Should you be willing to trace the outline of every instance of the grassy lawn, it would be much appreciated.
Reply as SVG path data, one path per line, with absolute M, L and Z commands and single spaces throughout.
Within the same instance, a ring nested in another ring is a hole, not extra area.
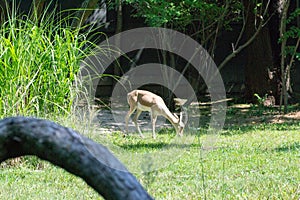
M 175 137 L 174 131 L 165 128 L 161 129 L 156 140 L 152 140 L 150 132 L 145 134 L 147 139 L 140 139 L 137 134 L 124 138 L 120 132 L 112 132 L 108 134 L 100 133 L 99 128 L 84 121 L 64 118 L 57 120 L 61 124 L 73 128 L 99 142 L 107 145 L 114 153 L 140 181 L 153 197 L 159 199 L 300 199 L 300 117 L 299 106 L 290 109 L 294 111 L 284 116 L 278 116 L 278 109 L 268 109 L 246 105 L 236 105 L 228 107 L 225 126 L 220 134 L 210 135 L 205 133 L 210 114 L 209 107 L 201 110 L 201 131 L 196 128 L 187 129 L 183 138 Z M 88 49 L 96 46 L 86 41 L 87 35 L 82 35 L 80 30 L 75 30 L 63 22 L 56 24 L 54 18 L 55 12 L 40 21 L 24 20 L 12 15 L 7 23 L 2 24 L 0 32 L 1 65 L 3 73 L 0 73 L 0 109 L 1 117 L 19 115 L 42 116 L 46 113 L 56 113 L 60 116 L 75 116 L 72 105 L 76 103 L 77 92 L 81 90 L 81 82 L 75 77 L 79 69 L 79 64 L 89 53 Z M 82 180 L 49 163 L 30 156 L 19 159 L 7 161 L 0 165 L 0 199 L 101 199 L 101 197 Z M 73 83 L 79 81 L 77 85 Z
M 149 132 L 146 139 L 141 139 L 135 135 L 124 138 L 117 132 L 104 136 L 121 149 L 112 149 L 115 153 L 137 177 L 153 197 L 157 199 L 300 199 L 300 122 L 298 118 L 288 117 L 276 117 L 275 111 L 269 110 L 265 111 L 240 108 L 229 108 L 225 127 L 221 134 L 213 137 L 214 141 L 210 148 L 202 148 L 203 143 L 212 139 L 210 135 L 202 134 L 196 137 L 184 136 L 184 142 L 180 143 L 171 131 L 165 129 L 161 130 L 156 140 L 151 139 Z M 33 157 L 27 157 L 24 161 L 7 166 L 3 165 L 0 171 L 0 199 L 102 199 L 80 179 L 46 162 L 40 161 Z M 97 141 L 102 142 L 104 138 L 95 133 L 89 136 Z

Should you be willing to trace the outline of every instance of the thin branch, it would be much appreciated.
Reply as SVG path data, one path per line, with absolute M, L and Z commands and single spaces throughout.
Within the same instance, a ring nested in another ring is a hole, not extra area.
M 298 37 L 298 39 L 296 43 L 295 48 L 290 60 L 289 66 L 292 66 L 295 60 L 296 59 L 294 59 L 297 52 L 297 50 L 300 44 L 300 37 Z
M 226 57 L 223 61 L 218 67 L 219 71 L 220 70 L 233 58 L 244 49 L 254 41 L 254 40 L 260 32 L 262 28 L 263 28 L 262 23 L 261 23 L 256 31 L 252 36 L 252 37 L 247 40 L 244 44 L 239 46 L 239 47 Z
M 267 4 L 264 12 L 261 18 L 261 20 L 257 29 L 256 30 L 256 31 L 244 44 L 239 46 L 237 49 L 233 49 L 233 52 L 226 57 L 223 61 L 218 67 L 219 71 L 220 70 L 233 58 L 244 49 L 254 41 L 254 40 L 258 35 L 264 26 L 265 22 L 264 20 L 264 16 L 266 16 L 270 1 L 271 0 L 269 0 Z

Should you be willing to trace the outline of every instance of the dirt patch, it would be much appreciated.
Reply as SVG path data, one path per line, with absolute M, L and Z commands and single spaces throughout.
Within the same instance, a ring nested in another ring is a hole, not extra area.
M 277 123 L 282 123 L 290 121 L 297 121 L 299 120 L 300 122 L 300 111 L 295 111 L 297 112 L 293 112 L 282 115 L 274 115 L 270 120 L 270 122 Z
M 101 109 L 103 110 L 99 110 L 99 115 L 98 113 L 97 118 L 99 121 L 102 133 L 103 132 L 107 132 L 120 131 L 125 133 L 125 116 L 127 112 L 128 111 L 120 111 L 120 113 L 114 114 L 109 110 L 105 109 Z M 142 112 L 139 118 L 138 123 L 142 131 L 151 131 L 152 129 L 150 114 L 147 112 Z M 168 123 L 165 118 L 164 118 L 160 116 L 157 120 L 156 124 L 156 128 L 157 132 L 160 129 L 164 127 L 171 127 L 171 124 Z M 133 133 L 137 132 L 135 127 L 131 119 L 130 120 L 128 125 L 129 133 Z
M 275 107 L 269 108 L 268 107 L 264 108 L 255 107 L 248 104 L 237 104 L 232 106 L 228 106 L 225 125 L 238 125 L 249 125 L 267 123 L 281 124 L 282 123 L 296 123 L 300 122 L 300 111 L 296 110 L 286 114 L 280 114 L 279 109 Z M 109 132 L 118 131 L 125 132 L 125 120 L 124 120 L 127 110 L 125 109 L 119 113 L 113 115 L 111 111 L 107 109 L 100 109 L 97 118 L 99 122 L 101 128 L 101 132 Z M 148 112 L 143 112 L 139 118 L 138 122 L 140 127 L 142 131 L 147 132 L 152 130 L 150 116 Z M 210 107 L 206 107 L 200 106 L 200 126 L 205 127 L 210 121 Z M 159 131 L 159 129 L 166 127 L 172 127 L 170 123 L 164 118 L 160 117 L 156 124 L 156 130 Z M 131 119 L 129 122 L 129 132 L 134 134 L 137 132 L 135 127 Z M 193 116 L 189 116 L 189 121 L 192 117 L 199 118 L 199 116 Z
M 246 125 L 249 124 L 270 123 L 281 123 L 300 122 L 300 111 L 296 110 L 290 112 L 286 114 L 281 114 L 279 110 L 279 107 L 256 107 L 246 104 L 238 104 L 240 105 L 236 105 L 229 107 L 229 111 L 227 115 L 226 123 L 229 124 L 233 125 L 234 124 L 238 125 L 242 124 Z

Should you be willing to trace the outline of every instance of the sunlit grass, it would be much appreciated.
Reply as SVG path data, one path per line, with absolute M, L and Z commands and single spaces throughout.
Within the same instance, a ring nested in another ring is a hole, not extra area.
M 101 199 L 97 193 L 91 188 L 87 186 L 85 182 L 61 169 L 53 166 L 50 163 L 38 161 L 45 167 L 42 169 L 35 169 L 28 166 L 21 166 L 10 168 L 5 168 L 0 170 L 1 187 L 0 194 L 0 199 Z
M 49 10 L 38 19 L 33 17 L 25 16 L 19 16 L 16 11 L 8 11 L 7 21 L 1 23 L 0 35 L 0 116 L 21 115 L 44 115 L 47 113 L 54 113 L 65 114 L 70 112 L 76 96 L 79 90 L 76 77 L 80 67 L 79 62 L 85 57 L 88 50 L 88 42 L 85 34 L 81 34 L 79 29 L 75 29 L 69 26 L 66 18 L 59 18 L 60 14 Z
M 107 138 L 123 150 L 138 153 L 147 153 L 142 156 L 137 156 L 136 159 L 143 158 L 142 162 L 143 166 L 136 166 L 137 170 L 131 169 L 141 182 L 156 199 L 298 199 L 300 192 L 300 168 L 300 127 L 296 130 L 269 130 L 261 128 L 246 130 L 241 134 L 227 135 L 220 135 L 212 148 L 205 150 L 201 148 L 201 142 L 207 139 L 207 134 L 202 136 L 187 146 L 176 146 L 168 153 L 174 159 L 162 162 L 160 167 L 155 169 L 150 160 L 160 160 L 159 153 L 175 136 L 171 133 L 158 135 L 156 141 L 150 138 L 144 139 L 134 136 L 123 138 L 119 132 Z M 1 187 L 0 198 L 9 197 L 16 199 L 22 199 L 28 197 L 32 199 L 46 199 L 50 198 L 69 199 L 77 196 L 81 199 L 96 198 L 97 194 L 82 181 L 66 172 L 55 167 L 48 163 L 43 164 L 42 169 L 37 169 L 33 161 L 13 167 L 1 169 L 0 180 Z M 103 140 L 98 133 L 90 136 L 97 141 Z M 175 156 L 180 151 L 180 157 Z M 123 155 L 116 152 L 116 155 Z M 149 152 L 151 156 L 147 157 Z

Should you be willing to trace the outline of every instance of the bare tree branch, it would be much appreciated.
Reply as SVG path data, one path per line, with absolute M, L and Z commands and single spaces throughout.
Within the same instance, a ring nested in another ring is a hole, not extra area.
M 255 32 L 245 43 L 241 45 L 236 49 L 237 45 L 239 42 L 241 38 L 241 35 L 239 35 L 238 39 L 235 46 L 234 47 L 233 52 L 226 57 L 218 67 L 219 71 L 220 70 L 233 58 L 244 49 L 251 44 L 260 32 L 268 20 L 264 20 L 264 19 L 267 14 L 268 8 L 269 8 L 270 0 L 267 3 L 266 7 L 265 7 L 264 11 L 261 11 L 261 13 L 262 13 L 260 18 L 261 18 L 260 22 Z M 244 29 L 245 23 L 246 23 L 244 19 L 244 24 L 242 30 L 241 29 L 241 34 L 243 33 L 245 28 Z

